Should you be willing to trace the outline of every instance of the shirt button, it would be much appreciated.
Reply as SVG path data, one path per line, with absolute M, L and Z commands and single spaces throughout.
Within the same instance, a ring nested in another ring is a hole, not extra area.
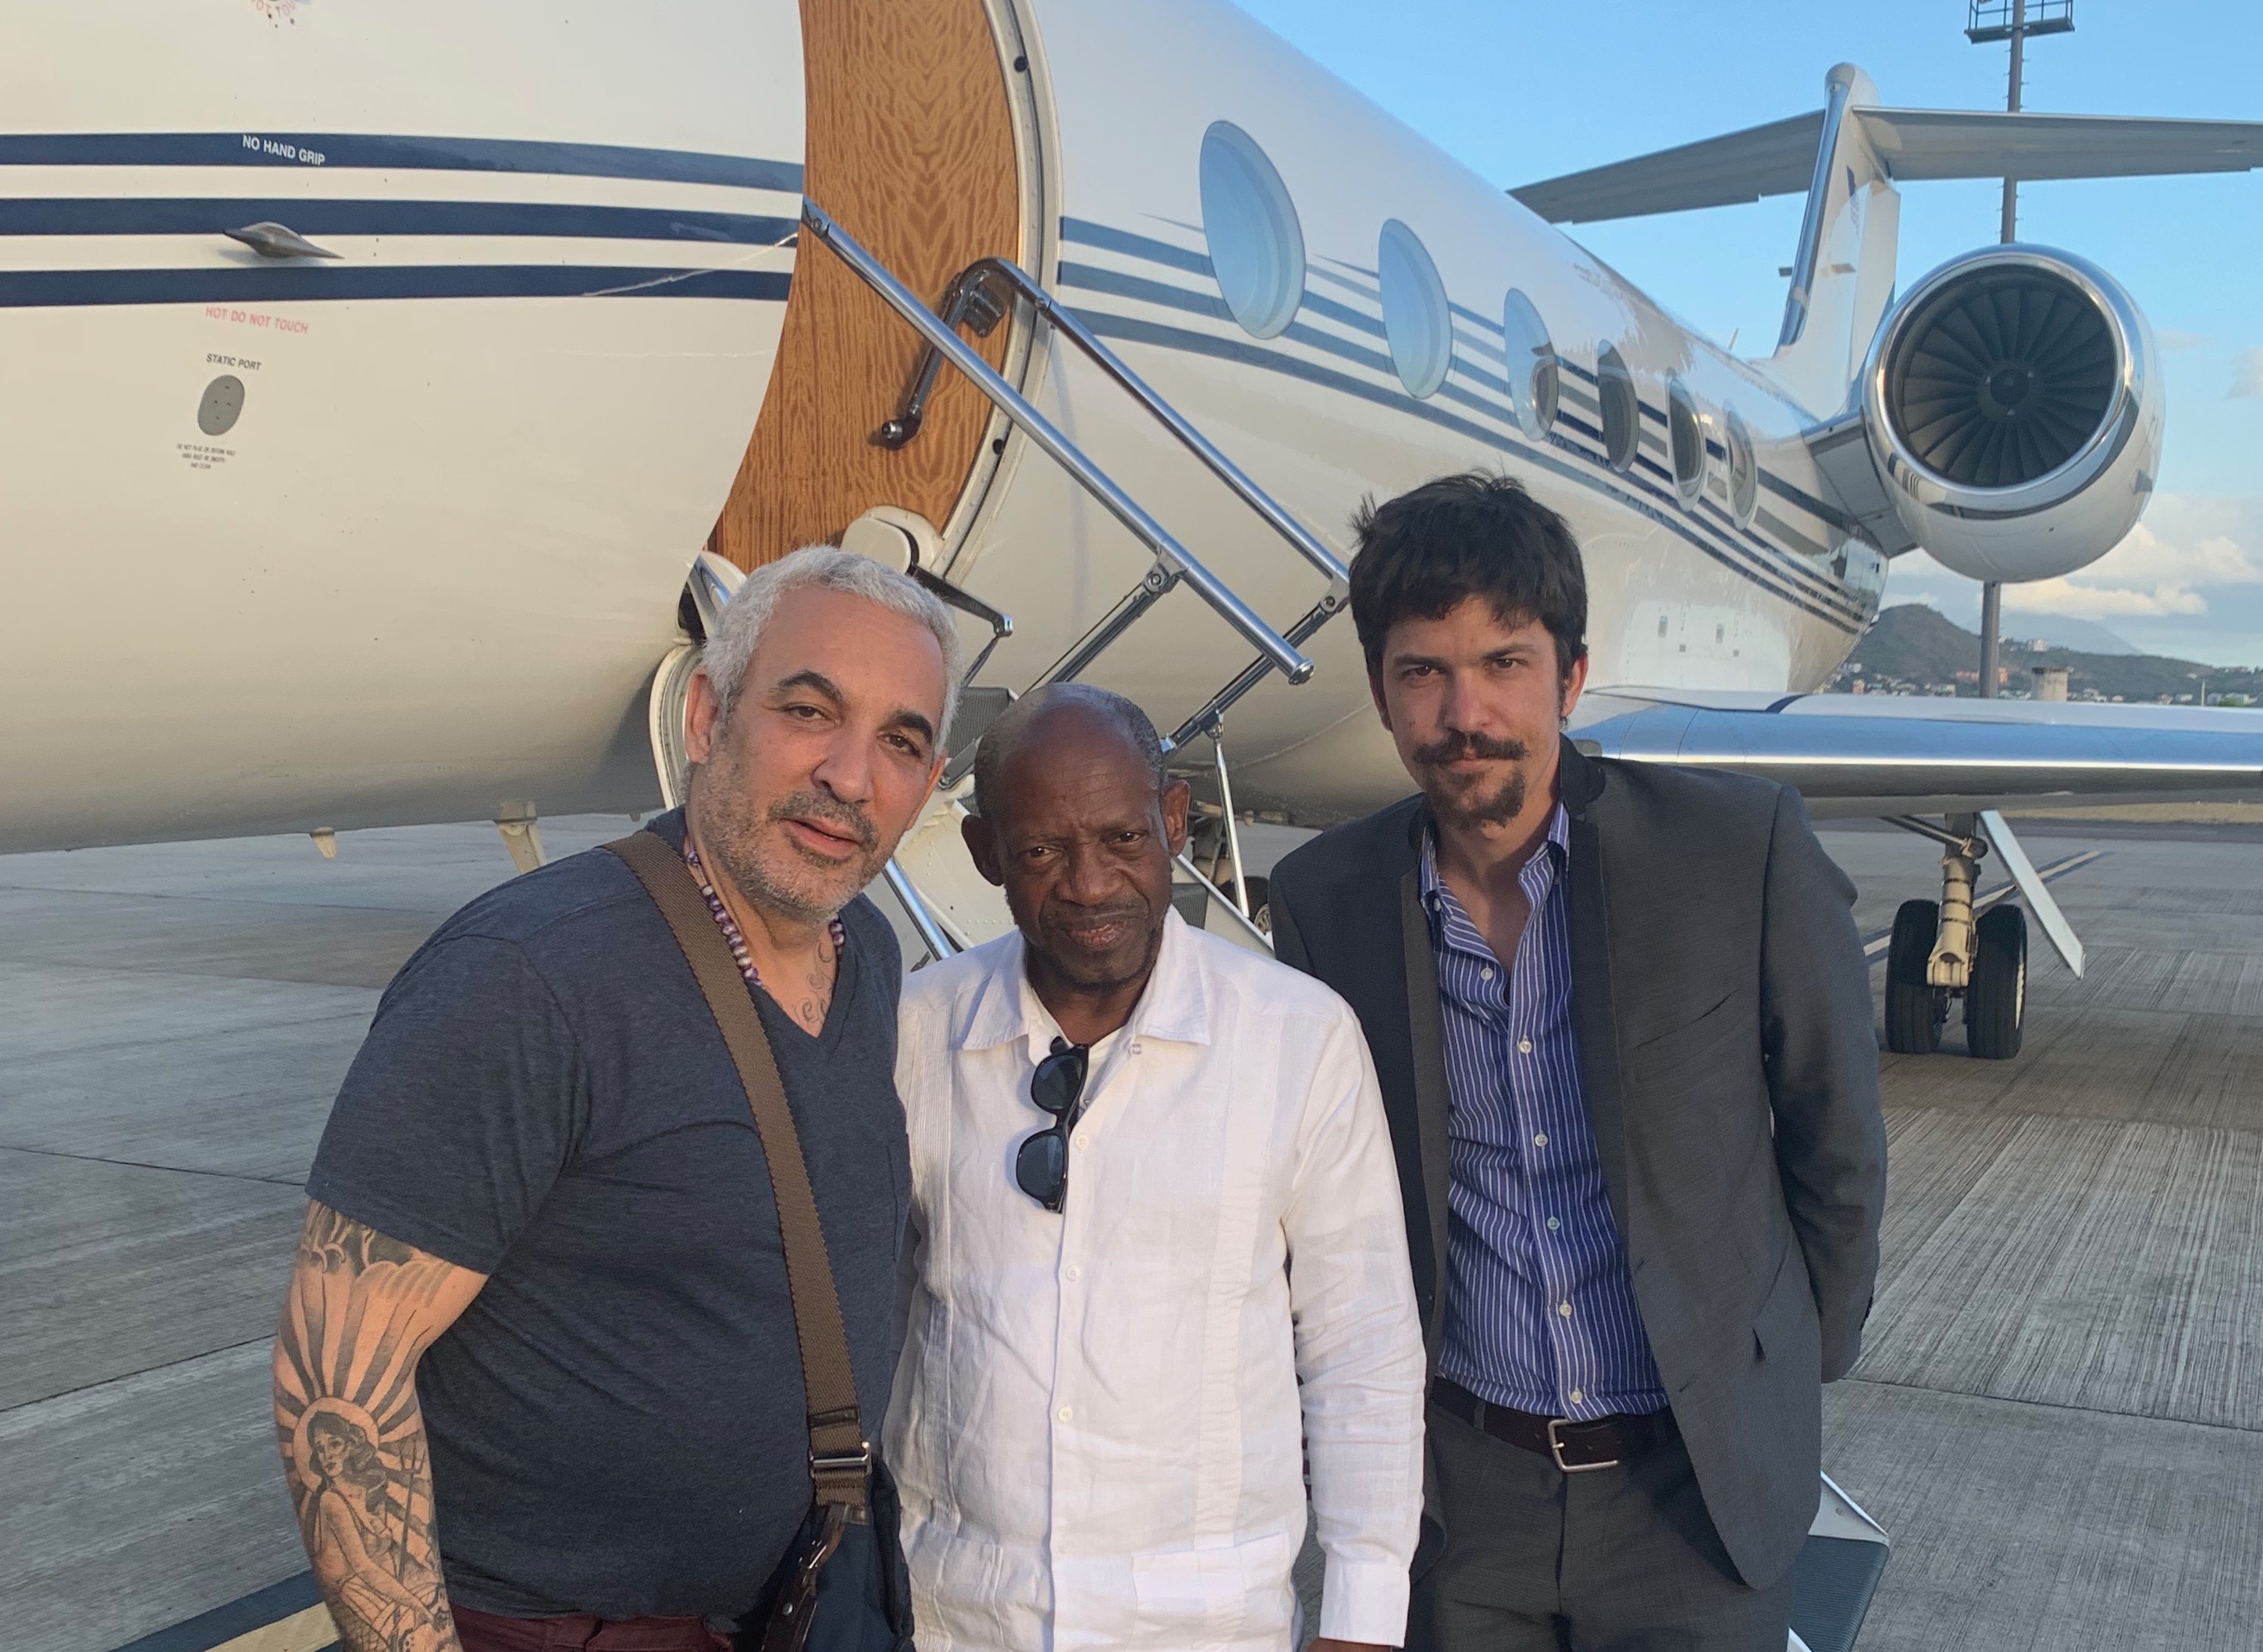
M 1529 1054 L 1532 1052 L 1533 1047 L 1532 1041 L 1528 1038 L 1519 1040 L 1518 1047 L 1520 1053 Z
M 1058 1420 L 1063 1423 L 1073 1421 L 1073 1407 L 1064 1405 L 1058 1409 L 1057 1414 Z
M 1479 973 L 1481 980 L 1489 982 L 1494 978 L 1494 969 L 1488 966 L 1481 968 Z
M 1547 1229 L 1551 1232 L 1558 1230 L 1560 1224 L 1559 1219 L 1551 1216 L 1546 1219 L 1545 1225 Z
M 1069 1281 L 1074 1282 L 1081 1279 L 1081 1268 L 1075 1264 L 1070 1264 L 1065 1270 L 1065 1278 Z
M 1081 1153 L 1085 1151 L 1088 1146 L 1088 1141 L 1086 1137 L 1075 1136 L 1072 1138 L 1072 1145 L 1074 1150 Z
M 1537 1133 L 1534 1138 L 1534 1146 L 1544 1148 L 1548 1142 L 1548 1138 L 1544 1133 Z
M 1568 1397 L 1572 1404 L 1576 1406 L 1584 1401 L 1584 1391 L 1579 1388 L 1573 1388 L 1570 1393 Z
M 1558 1311 L 1560 1316 L 1567 1318 L 1573 1315 L 1573 1305 L 1567 1301 L 1559 1301 Z

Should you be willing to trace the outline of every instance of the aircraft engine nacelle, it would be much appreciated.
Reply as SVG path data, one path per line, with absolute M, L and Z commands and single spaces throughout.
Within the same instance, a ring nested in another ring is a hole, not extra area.
M 1975 579 L 2021 582 L 2061 576 L 2093 562 L 2118 543 L 2137 521 L 2153 489 L 2165 416 L 2158 360 L 2148 322 L 2121 286 L 2088 261 L 2061 251 L 2015 244 L 1965 254 L 1934 271 L 1898 303 L 1882 324 L 1864 370 L 1862 417 L 1872 455 L 1903 525 L 1927 552 L 1948 568 Z

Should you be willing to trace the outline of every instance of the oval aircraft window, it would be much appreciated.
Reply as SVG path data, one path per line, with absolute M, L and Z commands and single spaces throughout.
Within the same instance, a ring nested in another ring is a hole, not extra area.
M 1748 429 L 1737 411 L 1731 409 L 1725 413 L 1724 424 L 1728 489 L 1732 514 L 1739 527 L 1749 527 L 1756 514 L 1758 486 L 1756 457 Z
M 1602 345 L 1597 359 L 1597 388 L 1606 456 L 1612 469 L 1623 473 L 1632 468 L 1639 446 L 1640 399 L 1630 371 L 1615 345 Z
M 1503 303 L 1504 349 L 1507 382 L 1517 423 L 1527 435 L 1542 438 L 1552 429 L 1558 409 L 1560 371 L 1553 344 L 1534 304 L 1521 290 L 1511 288 Z
M 1385 223 L 1378 242 L 1377 259 L 1384 322 L 1394 368 L 1408 393 L 1421 399 L 1433 395 L 1444 381 L 1452 362 L 1451 316 L 1442 281 L 1425 246 L 1413 230 L 1398 220 Z
M 1230 312 L 1245 330 L 1260 338 L 1274 338 L 1287 329 L 1302 302 L 1305 275 L 1305 255 L 1300 224 L 1288 191 L 1268 157 L 1253 139 L 1233 124 L 1219 120 L 1207 128 L 1200 150 L 1199 185 L 1204 231 L 1214 275 Z
M 1693 393 L 1677 378 L 1668 385 L 1668 420 L 1671 459 L 1676 491 L 1685 505 L 1695 507 L 1702 497 L 1706 479 L 1707 458 L 1704 423 Z

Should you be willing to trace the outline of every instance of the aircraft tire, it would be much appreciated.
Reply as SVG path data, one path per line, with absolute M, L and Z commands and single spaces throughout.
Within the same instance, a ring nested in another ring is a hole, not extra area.
M 1976 931 L 1976 956 L 1965 1001 L 1968 1052 L 1976 1058 L 2003 1061 L 2017 1055 L 2022 1047 L 2028 953 L 2025 913 L 2019 907 L 2006 903 L 1996 906 L 1978 918 Z
M 1885 996 L 1886 1043 L 1890 1052 L 1897 1054 L 1931 1054 L 1937 1050 L 1947 1017 L 1948 993 L 1927 982 L 1927 964 L 1939 929 L 1939 904 L 1934 901 L 1914 900 L 1903 902 L 1897 912 L 1889 948 Z

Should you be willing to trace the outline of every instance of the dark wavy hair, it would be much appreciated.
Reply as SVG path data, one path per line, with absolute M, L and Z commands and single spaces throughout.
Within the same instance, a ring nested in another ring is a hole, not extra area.
M 347 1458 L 340 1478 L 359 1486 L 387 1478 L 386 1468 L 367 1433 L 356 1424 L 330 1411 L 318 1411 L 306 1424 L 310 1450 L 317 1438 L 327 1434 L 346 1447 Z M 322 1472 L 318 1459 L 310 1465 L 319 1475 Z
M 1565 520 L 1507 476 L 1470 471 L 1434 480 L 1379 504 L 1364 503 L 1353 522 L 1358 547 L 1349 570 L 1351 612 L 1370 677 L 1379 675 L 1385 641 L 1392 626 L 1405 618 L 1440 619 L 1471 597 L 1486 600 L 1503 624 L 1537 621 L 1554 639 L 1559 674 L 1565 679 L 1585 654 L 1587 597 L 1580 552 Z

